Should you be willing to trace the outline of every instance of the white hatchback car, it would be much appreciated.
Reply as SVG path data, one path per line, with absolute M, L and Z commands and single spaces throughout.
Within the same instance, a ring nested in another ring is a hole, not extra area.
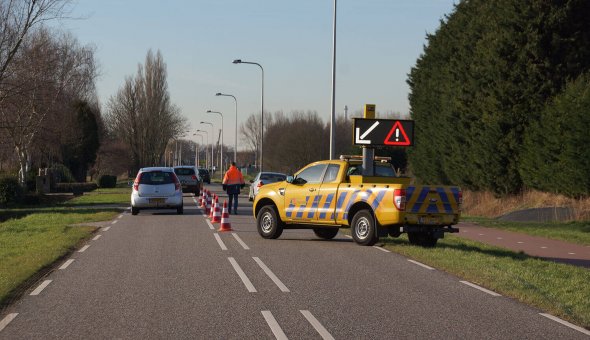
M 249 182 L 251 183 L 249 193 L 249 201 L 253 201 L 258 192 L 260 187 L 267 184 L 278 182 L 286 180 L 287 175 L 283 173 L 271 172 L 262 172 L 257 174 L 257 176 Z
M 132 215 L 137 215 L 141 209 L 164 209 L 169 208 L 176 209 L 178 214 L 183 214 L 183 200 L 181 184 L 173 169 L 168 167 L 151 167 L 140 169 L 133 184 L 131 196 L 131 205 Z

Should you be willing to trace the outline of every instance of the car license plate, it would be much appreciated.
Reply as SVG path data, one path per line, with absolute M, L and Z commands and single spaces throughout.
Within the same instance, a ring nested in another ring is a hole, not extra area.
M 163 198 L 153 198 L 149 199 L 149 202 L 152 203 L 164 203 L 165 201 L 165 199 Z
M 424 224 L 429 225 L 440 224 L 440 219 L 437 217 L 420 217 L 419 220 L 419 224 Z

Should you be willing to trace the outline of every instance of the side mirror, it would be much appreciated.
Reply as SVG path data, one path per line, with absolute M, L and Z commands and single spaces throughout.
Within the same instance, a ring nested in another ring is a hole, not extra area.
M 287 176 L 286 181 L 288 183 L 293 183 L 294 179 L 294 177 L 292 176 Z

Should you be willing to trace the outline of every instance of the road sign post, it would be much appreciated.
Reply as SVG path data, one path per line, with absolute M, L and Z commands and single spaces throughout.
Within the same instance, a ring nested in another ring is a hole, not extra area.
M 374 176 L 374 148 L 370 147 L 363 146 L 362 154 L 362 158 L 363 176 Z M 364 108 L 364 118 L 367 119 L 371 119 L 371 120 L 375 118 L 375 110 L 376 106 L 372 104 L 366 104 Z

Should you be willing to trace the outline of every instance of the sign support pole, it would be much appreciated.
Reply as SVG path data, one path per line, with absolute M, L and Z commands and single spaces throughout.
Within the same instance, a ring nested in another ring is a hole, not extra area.
M 374 160 L 375 152 L 374 148 L 364 146 L 362 152 L 362 158 L 363 176 L 374 176 Z M 364 108 L 364 119 L 375 119 L 375 105 L 371 104 L 366 104 Z

